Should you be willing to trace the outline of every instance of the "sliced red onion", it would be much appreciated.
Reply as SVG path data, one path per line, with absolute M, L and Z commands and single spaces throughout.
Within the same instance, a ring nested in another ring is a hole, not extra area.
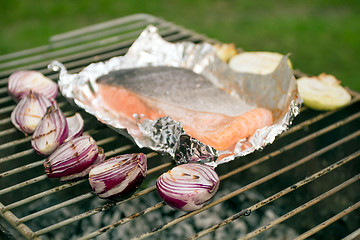
M 68 136 L 68 125 L 65 117 L 62 111 L 58 108 L 52 106 L 47 109 L 47 111 L 39 123 L 34 132 L 31 140 L 31 144 L 34 150 L 38 153 L 44 155 L 48 155 L 55 151 L 64 141 Z
M 49 178 L 59 178 L 76 174 L 82 172 L 92 165 L 98 158 L 99 150 L 94 139 L 90 136 L 85 135 L 73 139 L 69 141 L 65 142 L 56 149 L 48 158 L 43 164 L 45 168 L 45 172 Z
M 70 175 L 62 177 L 60 177 L 60 181 L 67 181 L 76 179 L 84 177 L 88 175 L 91 169 L 97 165 L 99 163 L 105 160 L 105 155 L 104 150 L 100 147 L 98 147 L 98 156 L 96 160 L 95 160 L 91 166 L 79 173 L 77 173 Z
M 56 83 L 43 75 L 39 72 L 35 71 L 17 71 L 10 75 L 8 82 L 8 89 L 9 93 L 13 98 L 17 102 L 24 97 L 28 95 L 30 91 L 40 93 L 52 100 L 56 99 L 58 92 L 58 87 Z
M 213 197 L 217 191 L 220 183 L 218 176 L 213 167 L 203 164 L 198 164 L 193 163 L 189 164 L 185 164 L 177 166 L 167 172 L 162 174 L 157 180 L 156 184 L 158 192 L 162 199 L 171 207 L 184 211 L 193 211 L 199 209 Z
M 52 101 L 43 95 L 35 92 L 30 91 L 28 95 L 22 98 L 22 100 L 18 103 L 14 109 L 11 114 L 11 121 L 15 127 L 26 134 L 29 134 L 33 133 L 38 124 L 46 112 L 47 108 L 54 105 Z
M 67 123 L 69 132 L 67 140 L 69 140 L 82 135 L 84 126 L 84 121 L 82 117 L 79 113 L 75 113 L 73 116 L 67 117 L 66 118 Z
M 130 154 L 120 155 L 109 159 L 93 167 L 89 173 L 89 182 L 94 192 L 101 198 L 105 198 L 118 199 L 127 196 L 131 194 L 139 187 L 143 180 L 146 176 L 147 170 L 147 160 L 146 156 L 142 152 L 137 154 Z

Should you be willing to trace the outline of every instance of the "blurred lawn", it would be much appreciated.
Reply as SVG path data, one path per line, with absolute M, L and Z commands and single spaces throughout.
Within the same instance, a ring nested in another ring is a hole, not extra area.
M 307 73 L 314 75 L 324 72 L 332 74 L 342 81 L 344 85 L 360 92 L 360 82 L 358 76 L 360 53 L 360 1 L 356 0 L 349 1 L 331 0 L 273 1 L 263 0 L 257 1 L 247 0 L 243 1 L 227 0 L 218 1 L 202 0 L 158 0 L 154 1 L 136 0 L 124 0 L 120 1 L 110 0 L 99 1 L 77 0 L 50 1 L 46 0 L 29 1 L 25 0 L 0 0 L 0 55 L 46 44 L 49 36 L 93 24 L 136 13 L 149 13 L 224 42 L 233 42 L 239 47 L 245 50 L 257 50 L 274 51 L 282 53 L 291 53 L 291 59 L 295 68 Z

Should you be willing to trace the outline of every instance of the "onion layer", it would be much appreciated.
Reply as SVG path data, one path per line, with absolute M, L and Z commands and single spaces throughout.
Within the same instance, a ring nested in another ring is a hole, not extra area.
M 34 92 L 30 91 L 28 95 L 22 98 L 22 100 L 18 103 L 14 109 L 11 114 L 11 120 L 14 126 L 18 129 L 26 134 L 30 134 L 33 133 L 38 124 L 46 112 L 47 108 L 53 105 L 53 102 L 49 99 L 41 94 Z
M 217 191 L 219 186 L 219 177 L 213 168 L 207 165 L 191 163 L 193 164 L 185 164 L 177 166 L 167 172 L 162 174 L 157 180 L 156 184 L 159 195 L 170 207 L 184 211 L 193 211 L 199 209 L 213 197 Z
M 47 109 L 47 111 L 44 116 L 39 123 L 35 130 L 31 140 L 31 144 L 34 150 L 38 153 L 44 155 L 48 155 L 55 151 L 57 147 L 61 145 L 68 136 L 68 125 L 66 119 L 64 115 L 60 109 L 52 106 Z
M 251 51 L 247 52 L 242 52 L 232 57 L 229 61 L 229 67 L 236 72 L 249 73 L 266 75 L 272 73 L 276 68 L 279 64 L 284 55 L 274 52 L 266 52 Z M 292 64 L 289 58 L 287 62 L 289 66 L 292 69 Z
M 95 166 L 89 173 L 89 182 L 94 192 L 101 198 L 105 198 L 118 199 L 127 196 L 131 194 L 139 187 L 143 180 L 146 176 L 147 170 L 147 160 L 146 156 L 142 152 L 137 154 L 130 154 L 120 155 L 116 157 L 111 158 Z
M 341 86 L 341 83 L 335 76 L 323 73 L 318 76 L 308 77 L 302 77 L 297 80 L 297 85 L 300 95 L 303 100 L 304 104 L 310 108 L 317 110 L 333 110 L 339 108 L 348 104 L 351 100 L 351 96 L 347 90 Z
M 77 137 L 82 135 L 84 126 L 84 121 L 82 117 L 79 113 L 75 113 L 74 115 L 66 118 L 67 123 L 69 131 L 68 138 L 65 140 L 69 140 Z
M 43 164 L 45 168 L 45 172 L 49 178 L 59 178 L 76 174 L 82 172 L 91 166 L 98 158 L 99 150 L 94 139 L 90 136 L 81 136 L 76 138 L 69 141 L 65 142 L 53 152 Z
M 39 72 L 35 71 L 17 71 L 10 75 L 8 82 L 8 91 L 15 101 L 19 102 L 18 101 L 29 94 L 30 91 L 40 93 L 52 100 L 56 99 L 58 92 L 58 88 L 56 83 L 43 75 Z
M 105 155 L 104 150 L 100 147 L 98 147 L 98 155 L 97 159 L 93 162 L 93 164 L 86 169 L 82 171 L 81 172 L 66 176 L 62 177 L 60 177 L 60 181 L 65 181 L 72 180 L 80 178 L 87 176 L 92 168 L 97 164 L 105 160 Z

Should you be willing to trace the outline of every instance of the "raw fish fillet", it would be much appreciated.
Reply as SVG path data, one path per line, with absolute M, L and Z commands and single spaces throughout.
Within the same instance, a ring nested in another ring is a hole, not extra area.
M 171 67 L 145 67 L 115 71 L 97 79 L 98 92 L 106 106 L 103 107 L 114 112 L 119 116 L 126 118 L 135 125 L 146 119 L 154 120 L 163 117 L 168 116 L 177 121 L 181 122 L 186 133 L 200 141 L 218 150 L 233 150 L 237 142 L 252 135 L 256 130 L 271 125 L 273 121 L 272 112 L 266 109 L 250 106 L 237 96 L 233 96 L 223 89 L 217 87 L 204 76 L 187 69 Z

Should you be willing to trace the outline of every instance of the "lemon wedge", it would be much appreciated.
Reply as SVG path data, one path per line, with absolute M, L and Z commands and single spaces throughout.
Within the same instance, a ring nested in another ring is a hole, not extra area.
M 333 76 L 328 74 L 323 73 L 316 77 L 302 77 L 297 80 L 297 85 L 299 93 L 303 100 L 304 105 L 316 110 L 333 110 L 343 106 L 347 104 L 351 99 L 351 95 L 340 85 L 340 81 Z
M 246 73 L 263 74 L 261 75 L 272 73 L 278 65 L 281 60 L 284 56 L 282 54 L 274 52 L 250 51 L 252 52 L 243 52 L 236 55 L 232 57 L 229 61 L 229 66 L 233 71 Z M 291 69 L 292 67 L 291 60 L 288 60 L 288 63 Z

